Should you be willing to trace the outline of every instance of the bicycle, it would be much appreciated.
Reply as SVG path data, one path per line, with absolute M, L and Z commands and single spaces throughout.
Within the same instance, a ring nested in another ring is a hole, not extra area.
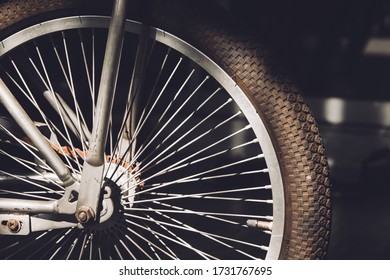
M 0 154 L 2 158 L 0 200 L 0 259 L 207 259 L 316 259 L 325 257 L 330 231 L 330 185 L 323 143 L 313 116 L 301 96 L 298 89 L 263 45 L 259 43 L 222 11 L 207 2 L 175 1 L 151 1 L 145 2 L 114 0 L 111 17 L 106 15 L 106 5 L 111 8 L 111 2 L 63 0 L 28 1 L 10 0 L 0 4 L 1 47 L 0 118 Z

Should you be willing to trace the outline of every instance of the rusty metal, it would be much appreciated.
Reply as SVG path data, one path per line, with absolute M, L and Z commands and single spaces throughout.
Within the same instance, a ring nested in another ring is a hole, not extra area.
M 92 208 L 87 206 L 81 206 L 76 213 L 76 219 L 81 223 L 86 223 L 90 221 L 90 220 L 95 218 L 95 214 Z
M 7 227 L 12 233 L 16 233 L 20 231 L 22 226 L 19 220 L 13 219 L 9 219 L 7 223 Z

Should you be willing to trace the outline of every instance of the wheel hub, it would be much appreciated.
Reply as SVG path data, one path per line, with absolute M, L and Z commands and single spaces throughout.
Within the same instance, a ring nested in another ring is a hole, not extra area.
M 135 198 L 136 189 L 139 183 L 139 178 L 136 173 L 135 169 L 127 167 L 127 164 L 120 165 L 112 161 L 106 163 L 104 172 L 105 176 L 103 188 L 103 196 L 102 205 L 100 211 L 100 216 L 97 223 L 85 224 L 84 229 L 88 232 L 98 234 L 103 234 L 111 232 L 119 232 L 123 226 L 124 218 L 123 216 L 124 208 L 132 208 Z

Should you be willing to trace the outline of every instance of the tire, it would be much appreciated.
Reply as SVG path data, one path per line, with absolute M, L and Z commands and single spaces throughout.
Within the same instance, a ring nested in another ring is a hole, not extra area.
M 134 258 L 234 259 L 249 258 L 282 259 L 322 259 L 326 254 L 329 239 L 331 214 L 329 173 L 322 140 L 312 114 L 296 87 L 267 49 L 224 12 L 206 1 L 152 1 L 142 14 L 133 6 L 128 16 L 138 22 L 129 21 L 124 44 L 112 119 L 111 136 L 107 145 L 107 178 L 116 201 L 114 213 L 107 222 L 82 229 L 74 228 L 31 233 L 27 236 L 1 236 L 0 257 L 4 259 L 77 258 Z M 0 22 L 2 43 L 0 75 L 32 119 L 75 175 L 82 172 L 83 155 L 88 145 L 88 133 L 82 133 L 82 123 L 90 129 L 93 118 L 93 108 L 104 49 L 108 20 L 98 8 L 92 12 L 88 1 L 49 0 L 40 1 L 11 0 L 0 4 Z M 2 136 L 0 153 L 8 168 L 0 168 L 0 174 L 8 186 L 1 186 L 0 197 L 54 199 L 61 197 L 61 185 L 54 179 L 47 180 L 50 169 L 24 138 L 7 113 L 2 114 L 0 125 Z M 76 113 L 79 124 L 66 125 L 53 105 L 41 95 L 45 91 L 58 93 Z M 130 128 L 126 139 L 138 139 L 127 143 L 132 147 L 126 155 L 116 155 L 116 135 L 120 134 L 127 102 L 135 106 L 130 115 L 138 121 L 125 124 Z M 141 81 L 148 76 L 141 86 L 134 86 L 135 97 L 129 100 L 129 77 L 136 72 L 126 66 L 136 64 L 138 44 L 142 44 L 142 36 L 146 36 L 146 54 L 141 55 L 143 68 L 138 72 Z M 116 175 L 118 170 L 128 179 L 125 183 Z

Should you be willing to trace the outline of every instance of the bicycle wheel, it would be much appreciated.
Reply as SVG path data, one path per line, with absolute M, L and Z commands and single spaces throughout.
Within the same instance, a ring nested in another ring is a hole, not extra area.
M 323 258 L 328 245 L 330 222 L 330 196 L 328 170 L 322 142 L 312 115 L 296 88 L 272 58 L 266 48 L 241 32 L 241 28 L 232 25 L 224 13 L 203 3 L 180 1 L 153 1 L 143 17 L 127 21 L 106 150 L 105 181 L 113 205 L 110 213 L 100 224 L 32 232 L 26 236 L 16 235 L 1 236 L 0 258 L 7 259 L 274 259 L 280 258 L 309 259 Z M 78 181 L 81 177 L 83 162 L 88 151 L 96 98 L 110 18 L 99 11 L 92 13 L 84 6 L 87 1 L 25 1 L 13 0 L 1 5 L 2 46 L 0 50 L 1 76 L 15 97 Z M 0 152 L 4 165 L 0 169 L 2 180 L 0 198 L 34 199 L 40 201 L 59 199 L 64 193 L 64 187 L 52 170 L 5 110 L 1 107 L 0 132 Z

